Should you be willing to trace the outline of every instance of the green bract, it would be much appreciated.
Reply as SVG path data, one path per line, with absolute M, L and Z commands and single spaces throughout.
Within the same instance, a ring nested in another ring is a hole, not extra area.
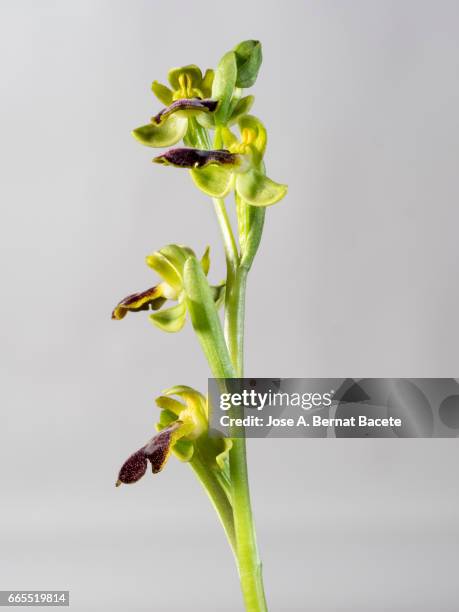
M 218 108 L 215 114 L 215 120 L 217 124 L 224 124 L 228 118 L 231 101 L 236 84 L 237 72 L 236 58 L 235 53 L 231 51 L 224 55 L 220 61 L 215 76 L 212 89 L 212 98 L 218 100 Z
M 237 87 L 244 88 L 250 87 L 255 83 L 262 61 L 262 50 L 260 41 L 248 40 L 241 43 L 234 48 L 234 52 L 236 57 L 237 71 L 237 76 L 236 83 Z

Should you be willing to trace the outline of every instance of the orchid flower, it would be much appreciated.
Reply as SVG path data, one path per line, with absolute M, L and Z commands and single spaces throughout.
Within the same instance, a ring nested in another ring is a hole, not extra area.
M 159 421 L 156 426 L 158 433 L 126 460 L 120 469 L 116 485 L 134 483 L 144 476 L 150 462 L 153 474 L 157 474 L 163 469 L 172 453 L 184 462 L 192 462 L 194 453 L 197 447 L 200 456 L 205 457 L 208 468 L 218 473 L 219 478 L 228 478 L 228 455 L 232 445 L 232 441 L 217 432 L 208 437 L 208 400 L 199 392 L 188 386 L 180 385 L 166 390 L 155 400 L 161 411 Z
M 119 302 L 112 312 L 112 319 L 120 320 L 124 318 L 128 312 L 146 311 L 150 310 L 157 311 L 149 316 L 151 322 L 164 331 L 173 332 L 179 331 L 185 324 L 187 311 L 183 286 L 183 268 L 185 261 L 190 255 L 194 255 L 193 251 L 187 247 L 175 245 L 168 245 L 146 257 L 146 263 L 151 268 L 164 280 L 160 283 L 146 290 L 131 294 Z M 220 305 L 224 296 L 224 284 L 212 287 L 215 302 Z M 210 265 L 209 249 L 207 248 L 201 260 L 201 264 L 203 271 L 207 276 Z M 175 305 L 160 311 L 163 305 L 168 300 L 179 302 Z
M 244 115 L 238 122 L 241 136 L 239 141 L 227 127 L 221 130 L 223 143 L 227 148 L 216 150 L 201 150 L 184 148 L 172 149 L 156 157 L 153 161 L 160 164 L 190 169 L 191 177 L 198 188 L 211 197 L 222 198 L 226 197 L 233 188 L 239 198 L 253 206 L 269 206 L 281 200 L 287 194 L 287 186 L 275 182 L 265 176 L 263 158 L 266 149 L 267 137 L 266 130 L 260 120 L 250 115 Z

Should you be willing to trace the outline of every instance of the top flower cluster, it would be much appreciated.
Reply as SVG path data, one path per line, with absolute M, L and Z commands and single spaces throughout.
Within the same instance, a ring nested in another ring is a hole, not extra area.
M 254 101 L 253 95 L 242 96 L 243 89 L 250 87 L 255 83 L 262 60 L 261 44 L 257 41 L 249 40 L 241 43 L 222 57 L 215 72 L 209 68 L 204 75 L 198 66 L 190 65 L 170 70 L 168 76 L 170 88 L 154 80 L 152 87 L 153 93 L 165 106 L 153 117 L 149 123 L 134 130 L 132 135 L 143 144 L 152 147 L 168 147 L 183 141 L 185 146 L 167 150 L 152 160 L 157 163 L 188 169 L 196 186 L 210 197 L 223 198 L 234 190 L 236 199 L 250 205 L 264 207 L 274 204 L 285 196 L 288 187 L 273 181 L 266 176 L 263 159 L 267 141 L 266 131 L 260 120 L 249 113 Z M 234 125 L 239 127 L 239 137 L 232 132 Z

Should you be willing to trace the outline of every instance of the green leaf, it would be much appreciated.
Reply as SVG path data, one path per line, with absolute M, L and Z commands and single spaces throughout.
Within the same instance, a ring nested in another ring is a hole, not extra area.
M 209 166 L 201 169 L 197 169 L 189 170 L 193 181 L 198 188 L 206 194 L 212 197 L 223 198 L 227 196 L 233 187 L 233 173 L 228 169 L 214 165 Z
M 232 95 L 235 87 L 237 74 L 236 57 L 234 52 L 230 51 L 223 56 L 219 63 L 214 79 L 212 89 L 212 98 L 218 100 L 219 104 L 214 114 L 216 123 L 221 124 L 226 122 L 227 117 Z
M 235 374 L 228 351 L 224 336 L 220 319 L 214 301 L 211 289 L 200 264 L 195 257 L 188 257 L 184 267 L 184 285 L 187 305 L 190 315 L 193 327 L 197 335 L 215 378 L 234 378 Z
M 257 170 L 252 169 L 247 172 L 238 175 L 236 181 L 236 189 L 240 196 L 249 204 L 253 206 L 259 206 L 266 207 L 274 204 L 283 198 L 287 192 L 287 186 L 273 181 L 265 176 Z
M 236 123 L 241 117 L 249 112 L 254 102 L 255 96 L 250 95 L 240 99 L 234 109 L 229 120 L 229 125 Z
M 177 332 L 182 329 L 186 321 L 186 306 L 185 302 L 181 302 L 177 305 L 150 315 L 149 318 L 154 325 L 166 332 Z
M 151 88 L 156 97 L 166 106 L 168 106 L 172 103 L 173 99 L 173 92 L 166 86 L 162 84 L 155 80 L 152 84 Z
M 242 42 L 235 47 L 234 50 L 236 56 L 237 70 L 237 77 L 236 84 L 238 87 L 245 88 L 251 87 L 255 83 L 262 61 L 262 51 L 261 42 L 254 40 L 248 40 Z
M 182 139 L 186 132 L 188 121 L 187 117 L 180 117 L 176 115 L 172 115 L 161 125 L 148 124 L 135 129 L 132 133 L 135 138 L 142 144 L 151 147 L 166 147 L 175 144 Z

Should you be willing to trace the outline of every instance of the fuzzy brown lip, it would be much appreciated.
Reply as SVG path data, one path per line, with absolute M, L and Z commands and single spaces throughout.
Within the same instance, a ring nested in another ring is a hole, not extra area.
M 212 164 L 223 165 L 236 165 L 238 162 L 238 156 L 225 149 L 211 150 L 204 150 L 189 148 L 174 148 L 153 159 L 154 162 L 166 165 L 171 165 L 183 168 L 202 168 Z
M 170 115 L 178 111 L 187 110 L 191 110 L 207 112 L 214 112 L 218 106 L 218 101 L 210 99 L 190 98 L 183 98 L 175 101 L 170 105 L 162 110 L 152 118 L 152 122 L 159 125 Z
M 156 434 L 147 444 L 134 453 L 125 461 L 120 470 L 115 486 L 119 486 L 122 484 L 133 484 L 142 478 L 146 472 L 149 460 L 151 465 L 153 474 L 159 473 L 163 468 L 167 461 L 170 452 L 173 433 L 181 426 L 181 421 L 176 421 Z
M 123 318 L 130 311 L 134 312 L 144 310 L 157 310 L 163 305 L 165 298 L 160 293 L 158 285 L 144 291 L 131 294 L 118 303 L 112 313 L 112 319 L 119 320 Z

